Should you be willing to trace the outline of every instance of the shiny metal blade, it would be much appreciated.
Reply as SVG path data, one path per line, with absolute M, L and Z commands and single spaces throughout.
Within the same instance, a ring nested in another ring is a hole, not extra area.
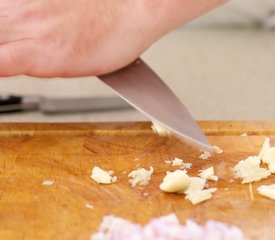
M 137 109 L 147 115 L 152 119 L 157 121 L 162 124 L 174 133 L 190 143 L 202 149 L 211 151 L 212 149 L 207 139 L 191 115 L 185 107 L 172 91 L 169 88 L 142 60 L 138 59 L 137 61 L 122 69 L 107 75 L 99 76 L 102 81 L 109 86 L 119 95 Z

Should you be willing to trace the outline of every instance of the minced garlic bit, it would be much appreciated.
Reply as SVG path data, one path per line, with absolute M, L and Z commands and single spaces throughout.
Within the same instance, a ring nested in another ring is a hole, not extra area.
M 239 135 L 242 137 L 247 137 L 249 135 L 247 133 L 243 133 Z
M 154 171 L 154 168 L 151 166 L 149 170 L 147 170 L 144 168 L 140 168 L 131 172 L 128 176 L 128 177 L 133 178 L 128 181 L 132 184 L 132 187 L 134 187 L 138 184 L 142 186 L 144 186 L 148 184 Z
M 275 184 L 271 184 L 273 185 L 263 185 L 257 188 L 257 190 L 259 193 L 260 194 L 264 196 L 273 200 L 275 200 Z
M 44 180 L 42 183 L 42 185 L 46 186 L 50 186 L 54 184 L 54 180 Z
M 91 178 L 95 181 L 100 184 L 109 184 L 113 183 L 117 181 L 117 177 L 115 176 L 111 176 L 115 173 L 112 171 L 106 171 L 98 167 L 94 167 L 92 171 L 92 173 Z
M 192 163 L 185 163 L 182 159 L 176 158 L 173 160 L 168 160 L 164 161 L 168 164 L 171 164 L 172 166 L 179 167 L 182 169 L 190 169 L 192 167 Z
M 204 179 L 208 180 L 217 181 L 218 179 L 217 175 L 216 177 L 214 173 L 214 168 L 212 167 L 210 167 L 204 170 L 200 170 L 199 176 Z
M 209 151 L 205 151 L 201 150 L 202 154 L 198 157 L 201 159 L 206 160 L 212 156 L 212 155 Z M 217 154 L 221 154 L 223 153 L 223 149 L 219 148 L 221 147 L 216 146 L 212 146 L 212 148 L 213 152 Z
M 171 134 L 171 131 L 169 130 L 160 123 L 155 120 L 152 120 L 152 124 L 151 129 L 152 127 L 153 132 L 161 136 L 166 136 Z
M 264 142 L 260 152 L 258 156 L 260 159 L 261 159 L 267 150 L 270 149 L 270 138 L 266 138 Z
M 89 209 L 94 209 L 94 206 L 88 203 L 87 204 L 86 202 L 85 207 Z
M 219 148 L 221 147 L 216 146 L 212 146 L 213 150 L 216 154 L 222 154 L 223 153 L 223 149 Z
M 206 160 L 211 157 L 211 153 L 207 151 L 203 151 L 203 153 L 198 157 L 201 159 Z
M 270 147 L 270 139 L 268 138 L 266 138 L 262 148 L 259 155 L 259 158 L 261 158 L 262 162 L 267 164 L 268 165 L 268 169 L 272 172 L 270 173 L 275 173 L 275 147 Z
M 268 170 L 264 168 L 261 168 L 260 165 L 261 162 L 258 156 L 254 156 L 252 157 L 248 157 L 247 159 L 240 161 L 234 168 L 235 173 L 236 171 L 236 176 L 243 179 L 242 184 L 246 183 L 255 182 L 259 181 L 270 176 L 271 172 Z
M 183 162 L 183 160 L 178 158 L 174 158 L 176 159 L 172 160 L 172 166 L 181 166 Z
M 218 189 L 216 188 L 209 188 L 211 189 L 207 189 L 198 191 L 191 192 L 186 195 L 185 199 L 187 199 L 191 201 L 191 203 L 195 205 L 202 202 L 207 200 L 211 198 L 212 198 L 212 193 L 213 193 Z
M 163 181 L 160 185 L 160 189 L 165 192 L 174 193 L 185 190 L 187 187 L 190 181 L 188 176 L 184 170 L 177 170 L 173 172 L 167 172 L 166 176 L 164 177 Z

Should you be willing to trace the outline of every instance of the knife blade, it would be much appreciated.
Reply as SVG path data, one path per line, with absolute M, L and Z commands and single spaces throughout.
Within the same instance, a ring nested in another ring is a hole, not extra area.
M 104 83 L 110 87 L 120 96 L 128 102 L 134 107 L 146 115 L 151 119 L 160 123 L 168 129 L 184 140 L 201 149 L 212 151 L 212 149 L 206 137 L 192 116 L 178 98 L 153 70 L 144 62 L 140 58 L 138 60 L 122 69 L 106 75 L 98 76 Z
M 35 96 L 22 96 L 6 95 L 2 95 L 0 98 L 0 113 L 5 113 L 23 111 L 40 111 L 44 113 L 64 113 L 83 112 L 101 110 L 105 110 L 122 109 L 132 107 L 128 103 L 119 97 L 115 96 L 103 97 L 93 97 L 71 98 L 50 98 Z

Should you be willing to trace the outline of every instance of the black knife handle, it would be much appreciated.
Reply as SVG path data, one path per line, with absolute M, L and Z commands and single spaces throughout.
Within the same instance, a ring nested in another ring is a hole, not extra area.
M 15 112 L 22 111 L 22 97 L 10 95 L 11 96 L 0 96 L 0 113 L 4 113 Z

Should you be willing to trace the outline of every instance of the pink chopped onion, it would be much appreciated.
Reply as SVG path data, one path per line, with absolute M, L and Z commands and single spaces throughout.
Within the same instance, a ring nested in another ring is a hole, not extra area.
M 103 221 L 99 228 L 98 232 L 91 236 L 91 240 L 244 240 L 244 236 L 241 230 L 235 226 L 229 227 L 223 223 L 211 220 L 207 221 L 204 225 L 200 225 L 188 219 L 185 225 L 180 224 L 175 214 L 172 214 L 151 220 L 151 222 L 143 227 L 121 218 L 119 218 L 112 216 L 108 216 L 104 217 Z

